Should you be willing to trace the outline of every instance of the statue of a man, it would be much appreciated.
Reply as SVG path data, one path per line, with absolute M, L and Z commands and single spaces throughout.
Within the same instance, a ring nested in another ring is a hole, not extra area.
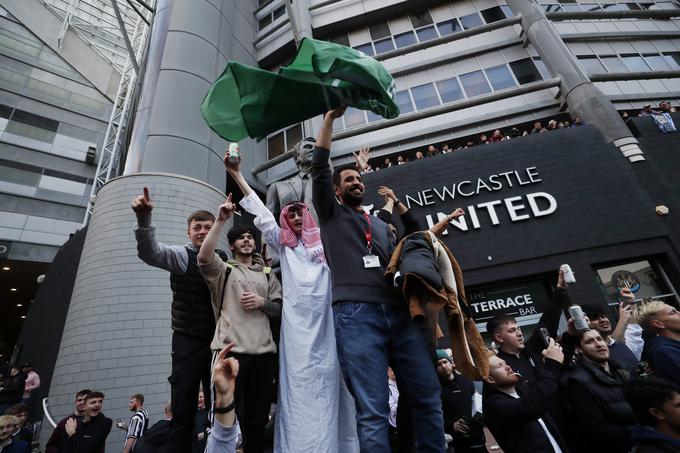
M 314 209 L 312 201 L 312 194 L 311 165 L 314 146 L 316 139 L 308 137 L 295 145 L 294 150 L 294 159 L 298 169 L 297 174 L 285 180 L 273 183 L 268 187 L 266 202 L 267 207 L 277 220 L 283 206 L 295 201 L 301 201 L 307 204 L 312 215 L 318 223 L 318 217 Z

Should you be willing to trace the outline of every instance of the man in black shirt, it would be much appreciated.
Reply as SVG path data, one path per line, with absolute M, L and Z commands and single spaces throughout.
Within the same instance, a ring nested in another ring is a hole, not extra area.
M 85 403 L 85 409 L 83 417 L 73 417 L 67 420 L 65 427 L 65 435 L 63 435 L 59 453 L 99 453 L 103 451 L 106 440 L 112 428 L 112 420 L 104 416 L 101 411 L 105 394 L 95 391 L 87 395 Z
M 439 349 L 437 353 L 437 371 L 440 381 L 442 406 L 445 432 L 453 437 L 453 444 L 455 453 L 487 453 L 483 431 L 482 415 L 480 412 L 472 413 L 474 405 L 473 403 L 476 393 L 473 382 L 463 375 L 457 372 L 453 363 L 446 351 Z
M 562 311 L 569 307 L 570 303 L 562 270 L 560 270 L 556 289 L 550 303 L 542 315 L 534 331 L 529 340 L 525 341 L 521 328 L 517 323 L 514 317 L 507 315 L 496 316 L 487 322 L 487 330 L 499 347 L 498 357 L 502 359 L 516 372 L 520 374 L 524 382 L 530 382 L 535 378 L 537 369 L 541 367 L 543 363 L 541 353 L 545 346 L 539 331 L 540 327 L 545 327 L 552 338 L 556 337 Z

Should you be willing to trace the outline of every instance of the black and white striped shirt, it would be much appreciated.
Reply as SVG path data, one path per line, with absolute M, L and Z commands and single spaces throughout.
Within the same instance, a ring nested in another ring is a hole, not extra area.
M 138 439 L 142 437 L 148 426 L 148 422 L 149 420 L 147 412 L 143 409 L 142 409 L 137 412 L 131 417 L 129 422 L 128 427 L 126 438 L 134 438 Z

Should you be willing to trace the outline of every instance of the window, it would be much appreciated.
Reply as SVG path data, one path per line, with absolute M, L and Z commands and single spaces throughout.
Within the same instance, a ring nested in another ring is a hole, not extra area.
M 268 137 L 268 159 L 271 159 L 282 154 L 293 147 L 302 139 L 302 124 L 297 124 Z
M 415 35 L 413 31 L 407 31 L 409 32 L 402 33 L 394 36 L 394 41 L 397 47 L 398 48 L 402 48 L 416 43 L 417 41 Z
M 514 15 L 511 9 L 508 5 L 502 5 L 500 6 L 506 17 L 513 17 Z
M 450 20 L 439 22 L 437 25 L 440 35 L 445 36 L 462 30 L 461 26 L 455 18 Z
M 382 39 L 374 42 L 374 45 L 376 54 L 379 54 L 394 50 L 394 44 L 391 37 L 387 37 L 389 38 Z
M 667 278 L 665 272 L 658 263 L 648 260 L 642 260 L 633 262 L 623 263 L 618 265 L 598 268 L 596 270 L 601 287 L 610 305 L 618 305 L 618 291 L 622 288 L 629 288 L 634 294 L 637 300 L 647 297 L 664 300 L 668 302 L 677 301 L 677 294 Z
M 395 102 L 398 106 L 400 110 L 400 113 L 404 113 L 411 112 L 414 110 L 411 98 L 408 90 L 403 90 L 405 91 L 400 91 L 396 93 L 395 98 Z
M 268 14 L 259 20 L 259 30 L 261 30 L 265 28 L 272 23 L 272 18 L 270 14 Z
M 640 55 L 621 55 L 622 59 L 630 71 L 636 72 L 640 72 L 649 71 L 650 69 L 644 60 Z
M 462 25 L 464 29 L 469 29 L 477 27 L 483 25 L 483 23 L 478 13 L 474 13 L 469 15 L 463 16 L 459 18 Z
M 2 141 L 46 152 L 50 151 L 51 145 L 54 140 L 59 123 L 50 119 L 19 110 L 15 110 L 13 117 L 9 122 L 2 136 Z
M 417 35 L 420 42 L 425 42 L 437 38 L 438 36 L 434 26 L 430 26 L 422 28 L 416 30 Z
M 562 7 L 560 5 L 554 4 L 546 4 L 542 5 L 545 12 L 559 12 L 563 11 Z
M 413 25 L 414 29 L 433 24 L 433 21 L 429 11 L 426 10 L 417 14 L 410 14 L 411 21 Z
M 411 88 L 411 92 L 412 92 L 415 103 L 417 109 L 423 109 L 435 106 L 440 104 L 440 102 L 435 89 L 433 83 L 429 83 Z
M 481 70 L 476 71 L 472 72 L 459 76 L 459 77 L 462 84 L 468 97 L 472 97 L 477 96 L 491 92 L 491 88 L 489 87 L 488 83 Z
M 437 88 L 441 97 L 443 103 L 452 102 L 464 98 L 463 93 L 457 78 L 453 78 L 436 82 Z
M 509 70 L 505 64 L 487 69 L 485 69 L 486 74 L 494 90 L 500 90 L 516 86 L 516 83 L 511 74 Z
M 596 74 L 605 73 L 606 69 L 596 56 L 579 56 L 578 59 L 584 67 L 588 73 L 592 74 Z
M 40 169 L 36 169 L 32 167 L 12 162 L 2 161 L 0 164 L 0 191 L 31 197 L 35 195 L 36 188 L 41 178 Z
M 273 11 L 273 20 L 275 20 L 284 15 L 285 11 L 285 5 L 282 5 Z
M 666 60 L 664 56 L 660 55 L 644 55 L 645 62 L 653 69 L 651 70 L 657 71 L 670 70 L 671 67 Z
M 354 46 L 353 48 L 358 51 L 362 52 L 367 55 L 370 56 L 374 56 L 374 53 L 372 43 L 361 44 L 363 45 Z
M 366 123 L 366 118 L 363 110 L 359 110 L 351 107 L 348 107 L 344 115 L 345 127 L 348 128 L 360 125 Z
M 605 66 L 608 72 L 628 72 L 627 68 L 619 58 L 618 56 L 602 56 L 601 60 Z
M 391 36 L 390 30 L 388 25 L 385 21 L 385 23 L 380 23 L 369 26 L 369 30 L 370 34 L 372 40 L 377 40 Z
M 366 113 L 367 119 L 369 123 L 377 121 L 383 119 L 383 117 L 372 112 L 373 111 L 368 110 Z
M 669 63 L 674 69 L 680 69 L 680 53 L 666 53 L 664 55 L 666 59 Z
M 531 59 L 527 58 L 527 59 L 518 60 L 510 63 L 509 64 L 519 84 L 525 84 L 540 80 L 541 80 L 541 76 L 536 67 Z
M 532 59 L 535 65 L 539 71 L 543 79 L 548 79 L 552 77 L 552 76 L 549 70 L 545 64 L 540 57 L 532 57 Z
M 562 4 L 562 10 L 568 12 L 577 12 L 582 11 L 582 10 L 578 4 Z
M 581 6 L 584 11 L 600 11 L 601 9 L 599 5 L 595 3 L 581 3 Z
M 496 22 L 502 20 L 506 18 L 503 10 L 498 5 L 494 7 L 490 8 L 480 11 L 482 16 L 487 23 L 491 23 Z
M 344 35 L 339 35 L 331 38 L 330 41 L 334 43 L 350 47 L 350 43 L 349 38 L 347 34 L 342 34 Z

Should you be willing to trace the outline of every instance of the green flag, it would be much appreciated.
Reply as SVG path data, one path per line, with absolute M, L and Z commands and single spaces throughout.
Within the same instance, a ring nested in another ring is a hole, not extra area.
M 396 118 L 399 114 L 399 109 L 394 100 L 396 88 L 392 76 L 378 61 L 356 50 L 334 43 L 305 38 L 301 43 L 297 53 L 290 65 L 281 69 L 278 74 L 230 61 L 223 73 L 214 83 L 202 103 L 201 112 L 209 127 L 228 141 L 238 141 L 247 137 L 261 139 L 268 134 L 340 106 L 348 106 L 371 111 L 386 118 Z

